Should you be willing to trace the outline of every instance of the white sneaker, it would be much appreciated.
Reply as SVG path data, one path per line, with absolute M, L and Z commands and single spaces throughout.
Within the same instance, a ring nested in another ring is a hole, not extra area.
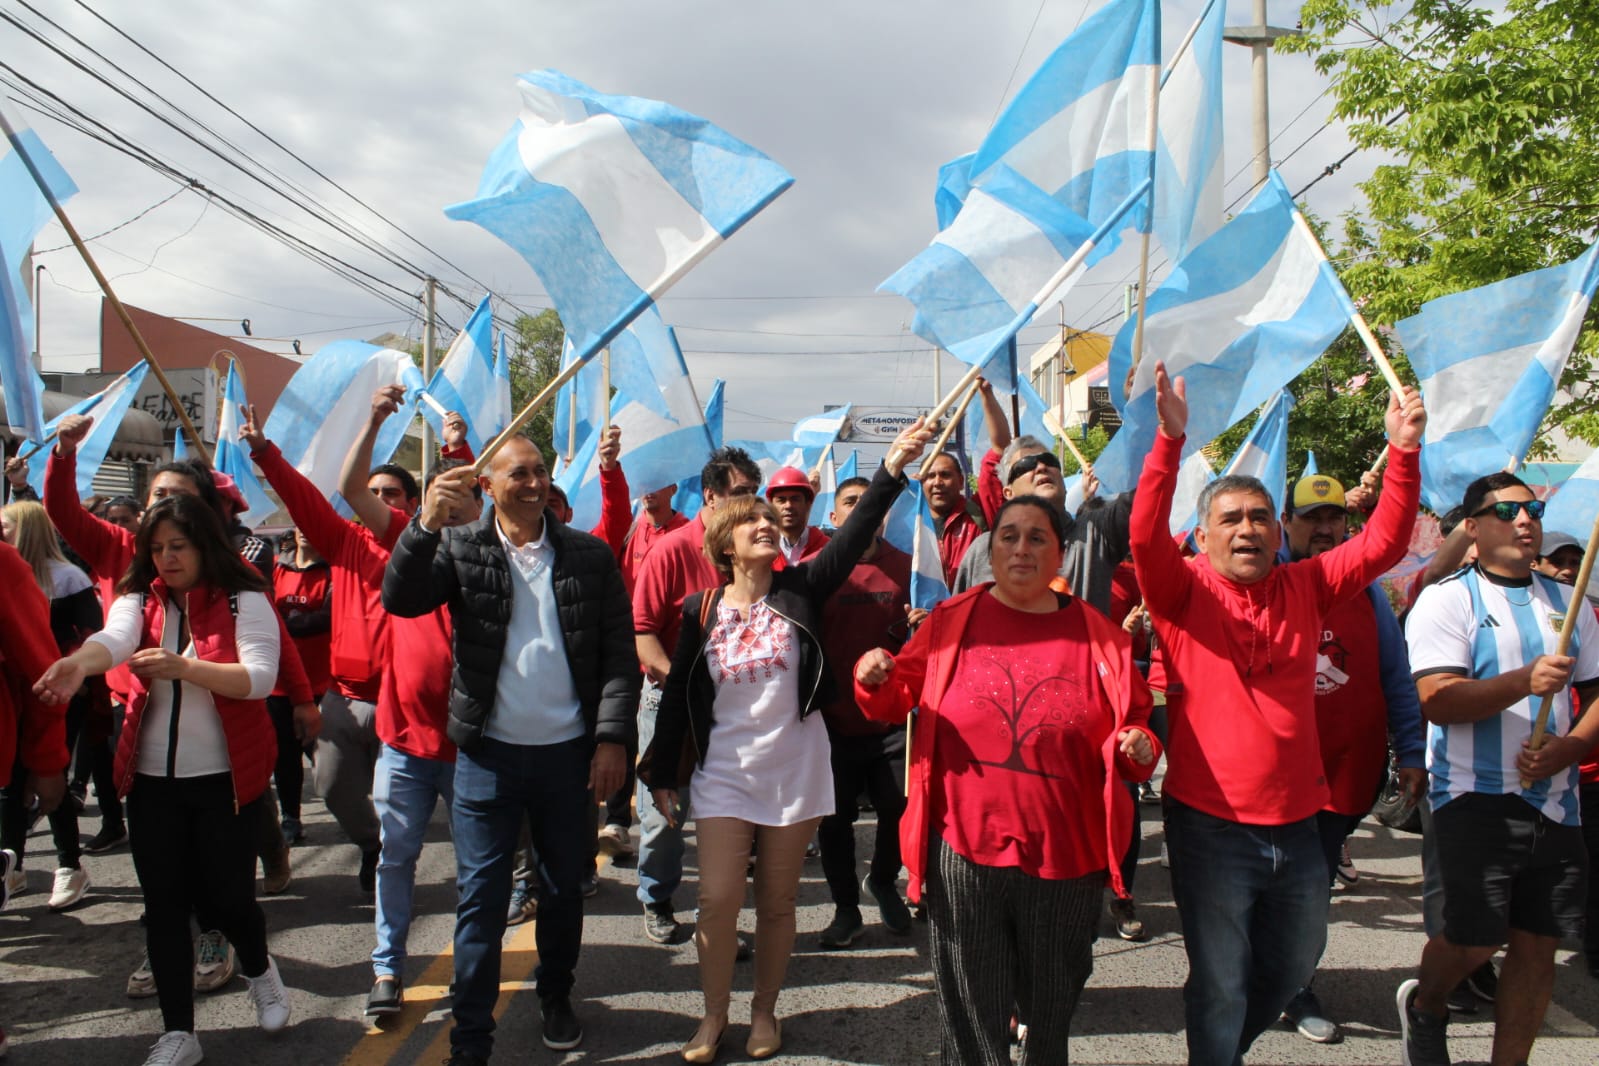
M 201 933 L 197 944 L 193 983 L 195 991 L 212 992 L 224 987 L 234 977 L 236 960 L 235 952 L 222 933 L 215 930 Z
M 0 911 L 4 910 L 8 904 L 11 894 L 11 883 L 10 874 L 16 866 L 18 861 L 15 852 L 9 849 L 0 849 Z
M 286 989 L 281 980 L 274 960 L 269 957 L 267 970 L 258 977 L 245 977 L 249 986 L 248 997 L 255 1007 L 261 1028 L 267 1032 L 277 1032 L 286 1026 L 290 1018 L 290 1006 Z
M 17 867 L 18 861 L 14 857 L 11 866 L 5 876 L 5 896 L 9 899 L 23 894 L 27 888 L 25 872 Z
M 614 824 L 607 824 L 599 831 L 597 841 L 600 850 L 613 858 L 631 856 L 636 853 L 630 839 L 629 830 Z
M 142 955 L 140 964 L 128 977 L 126 985 L 126 996 L 137 999 L 153 997 L 158 993 L 150 966 L 148 951 Z
M 85 868 L 63 868 L 55 870 L 52 892 L 48 902 L 49 909 L 53 911 L 64 910 L 76 904 L 82 899 L 90 885 L 90 879 Z
M 202 1062 L 204 1057 L 196 1033 L 181 1031 L 172 1031 L 164 1034 L 152 1048 L 143 1066 L 193 1066 Z

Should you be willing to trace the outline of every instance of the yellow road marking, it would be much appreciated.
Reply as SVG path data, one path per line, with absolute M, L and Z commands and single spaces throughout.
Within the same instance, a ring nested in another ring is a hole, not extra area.
M 371 1024 L 361 1040 L 342 1061 L 341 1066 L 388 1066 L 428 1015 L 434 1011 L 448 994 L 453 974 L 453 934 L 442 951 L 432 960 L 413 984 L 405 989 L 405 1003 L 400 1014 L 392 1017 L 382 1029 Z M 516 992 L 523 991 L 537 965 L 536 920 L 519 926 L 502 948 L 500 992 L 493 1014 L 499 1021 Z M 412 1062 L 425 1063 L 439 1061 L 449 1050 L 450 1024 L 445 1024 L 424 1051 Z M 596 874 L 610 863 L 610 857 L 600 852 L 597 856 Z

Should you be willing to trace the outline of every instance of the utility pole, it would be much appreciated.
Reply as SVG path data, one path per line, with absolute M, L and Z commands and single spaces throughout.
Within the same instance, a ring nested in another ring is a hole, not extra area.
M 1270 26 L 1267 21 L 1266 0 L 1253 0 L 1253 25 L 1225 27 L 1224 41 L 1249 47 L 1252 55 L 1253 111 L 1253 161 L 1251 194 L 1267 181 L 1271 167 L 1270 148 L 1268 56 L 1273 41 L 1279 38 L 1300 35 L 1298 30 Z
M 36 372 L 42 373 L 42 295 L 41 290 L 42 274 L 46 269 L 44 264 L 40 263 L 33 266 L 32 278 L 33 282 L 31 295 L 34 307 L 34 321 L 35 329 L 34 348 L 32 354 L 32 363 Z M 27 261 L 32 264 L 32 254 L 31 249 Z
M 429 277 L 426 283 L 425 303 L 426 311 L 422 357 L 423 361 L 422 369 L 424 382 L 430 382 L 434 372 L 435 326 L 436 279 Z M 422 421 L 421 438 L 421 469 L 424 483 L 433 466 L 434 441 L 430 423 L 425 416 Z

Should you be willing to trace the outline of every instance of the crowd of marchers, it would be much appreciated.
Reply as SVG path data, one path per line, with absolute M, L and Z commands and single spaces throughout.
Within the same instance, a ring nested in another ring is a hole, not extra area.
M 201 1063 L 193 997 L 242 976 L 263 1031 L 288 1027 L 293 967 L 279 972 L 258 898 L 290 884 L 307 776 L 351 846 L 376 915 L 366 1016 L 380 1020 L 403 1007 L 417 860 L 434 810 L 447 809 L 458 873 L 450 1065 L 481 1066 L 492 1055 L 506 926 L 535 919 L 543 1043 L 560 1050 L 583 1042 L 573 991 L 598 854 L 637 855 L 641 934 L 657 944 L 696 942 L 703 1015 L 683 1024 L 685 1062 L 712 1063 L 728 1040 L 737 960 L 753 955 L 751 1005 L 738 1030 L 752 1059 L 806 1048 L 779 1011 L 804 860 L 817 849 L 835 912 L 818 945 L 845 950 L 863 933 L 865 902 L 896 935 L 926 918 L 943 1061 L 990 1065 L 1067 1062 L 1074 1007 L 1092 971 L 1094 937 L 1107 904 L 1118 936 L 1144 939 L 1135 899 L 1139 802 L 1158 802 L 1188 965 L 1183 1020 L 1191 1064 L 1230 1066 L 1284 1019 L 1311 1041 L 1339 1040 L 1337 1009 L 1314 992 L 1334 883 L 1355 876 L 1345 842 L 1385 788 L 1420 810 L 1426 941 L 1415 975 L 1394 989 L 1403 1064 L 1446 1065 L 1449 1016 L 1493 1002 L 1495 1064 L 1526 1063 L 1549 1003 L 1557 946 L 1577 939 L 1599 979 L 1599 894 L 1587 872 L 1599 839 L 1599 714 L 1599 618 L 1573 584 L 1584 549 L 1568 531 L 1543 528 L 1543 502 L 1511 473 L 1480 477 L 1444 521 L 1445 541 L 1395 604 L 1380 582 L 1404 557 L 1419 508 L 1424 407 L 1414 389 L 1389 398 L 1385 472 L 1348 481 L 1314 473 L 1290 485 L 1280 506 L 1254 477 L 1217 477 L 1198 498 L 1196 528 L 1172 533 L 1188 411 L 1183 381 L 1155 369 L 1159 430 L 1135 491 L 1103 499 L 1092 477 L 1072 496 L 1047 442 L 1011 434 L 990 388 L 980 388 L 992 446 L 971 476 L 920 421 L 902 432 L 874 476 L 843 481 L 819 515 L 814 474 L 786 467 L 768 476 L 737 447 L 707 456 L 696 514 L 677 513 L 672 485 L 632 498 L 614 428 L 599 447 L 602 518 L 581 532 L 537 445 L 516 435 L 478 464 L 453 413 L 427 480 L 371 458 L 380 427 L 402 404 L 398 386 L 380 390 L 342 472 L 348 518 L 242 414 L 241 439 L 295 525 L 277 546 L 239 524 L 245 501 L 229 477 L 190 460 L 157 469 L 147 499 L 79 500 L 75 460 L 89 421 L 63 417 L 36 501 L 14 459 L 0 558 L 8 600 L 0 659 L 0 902 L 27 889 L 28 837 L 45 818 L 57 861 L 48 907 L 66 910 L 93 889 L 84 858 L 127 845 L 142 889 L 146 951 L 127 979 L 128 996 L 158 998 L 162 1029 L 145 1066 Z M 882 535 L 891 507 L 913 476 L 926 496 L 949 599 L 912 609 L 913 559 Z M 688 840 L 695 847 L 695 920 L 679 921 Z M 870 856 L 855 855 L 862 801 L 876 812 Z M 86 841 L 77 827 L 92 782 L 101 825 Z M 752 880 L 754 942 L 736 928 Z

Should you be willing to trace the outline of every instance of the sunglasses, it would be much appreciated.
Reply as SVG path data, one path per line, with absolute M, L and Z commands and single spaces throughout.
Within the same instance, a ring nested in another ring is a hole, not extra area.
M 1541 520 L 1545 510 L 1545 502 L 1537 499 L 1523 501 L 1501 501 L 1484 507 L 1471 515 L 1474 519 L 1491 513 L 1501 521 L 1510 522 L 1514 520 L 1519 509 L 1524 509 L 1529 517 L 1534 520 Z
M 1009 482 L 1013 483 L 1020 478 L 1031 473 L 1040 465 L 1059 470 L 1061 469 L 1061 461 L 1051 452 L 1040 452 L 1016 460 L 1011 467 L 1009 473 Z

